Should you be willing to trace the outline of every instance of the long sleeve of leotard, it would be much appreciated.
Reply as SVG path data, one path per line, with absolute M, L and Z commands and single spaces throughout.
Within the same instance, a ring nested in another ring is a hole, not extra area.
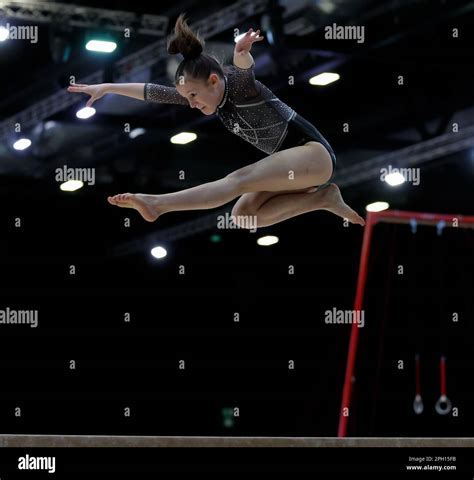
M 233 65 L 229 68 L 233 76 L 233 98 L 238 102 L 247 100 L 256 97 L 260 92 L 260 82 L 256 81 L 254 72 L 255 62 L 248 68 L 244 69 Z
M 144 100 L 148 102 L 170 104 L 178 104 L 190 106 L 188 100 L 179 94 L 176 88 L 161 85 L 152 83 L 145 83 L 144 90 Z

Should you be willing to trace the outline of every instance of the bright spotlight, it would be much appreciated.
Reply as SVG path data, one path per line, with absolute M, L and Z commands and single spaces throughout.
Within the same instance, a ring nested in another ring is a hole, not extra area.
M 83 182 L 78 180 L 70 180 L 66 182 L 65 182 L 60 185 L 60 189 L 63 191 L 70 192 L 75 191 L 83 187 Z
M 85 119 L 89 118 L 95 114 L 96 112 L 95 108 L 91 107 L 84 107 L 76 113 L 77 118 L 81 119 Z
M 24 150 L 29 147 L 30 147 L 32 142 L 28 139 L 26 138 L 22 138 L 18 140 L 13 144 L 13 148 L 16 150 Z
M 2 42 L 8 39 L 9 37 L 9 30 L 3 26 L 0 26 L 0 42 Z
M 117 47 L 117 45 L 115 42 L 98 40 L 90 40 L 86 45 L 86 49 L 90 51 L 105 53 L 110 53 L 114 51 Z
M 385 182 L 387 183 L 391 186 L 397 186 L 405 182 L 405 179 L 403 175 L 399 172 L 395 172 L 388 174 L 385 178 Z
M 154 247 L 151 251 L 152 256 L 158 259 L 164 258 L 167 254 L 167 253 L 166 249 L 160 246 L 156 246 L 158 247 Z
M 371 212 L 379 212 L 385 210 L 389 208 L 389 204 L 387 202 L 383 202 L 379 201 L 380 202 L 374 202 L 366 206 L 366 211 Z
M 170 139 L 171 143 L 176 144 L 185 144 L 189 143 L 193 141 L 197 138 L 197 134 L 190 132 L 183 132 L 176 135 L 175 135 Z
M 270 235 L 266 235 L 268 236 L 261 237 L 257 240 L 257 244 L 261 246 L 269 246 L 278 243 L 279 240 L 277 236 Z
M 334 82 L 340 79 L 340 75 L 336 73 L 329 72 L 325 72 L 311 78 L 309 81 L 310 85 L 324 86 Z
M 146 130 L 143 128 L 139 128 L 141 127 L 133 129 L 129 134 L 129 137 L 133 139 L 137 138 L 137 137 L 142 135 L 146 133 Z

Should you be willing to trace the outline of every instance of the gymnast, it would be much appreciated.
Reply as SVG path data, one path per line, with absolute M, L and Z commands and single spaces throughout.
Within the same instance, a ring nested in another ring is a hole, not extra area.
M 210 209 L 223 205 L 239 197 L 232 210 L 233 218 L 255 217 L 257 227 L 269 226 L 310 211 L 327 210 L 355 224 L 365 225 L 364 219 L 345 203 L 336 184 L 330 182 L 334 175 L 336 157 L 329 143 L 312 124 L 275 96 L 276 95 L 254 77 L 254 59 L 250 53 L 252 44 L 263 40 L 259 30 L 250 29 L 235 45 L 233 65 L 223 66 L 213 57 L 204 53 L 204 41 L 188 25 L 183 13 L 175 23 L 174 35 L 169 38 L 167 48 L 169 54 L 181 54 L 183 58 L 175 73 L 175 88 L 151 83 L 104 84 L 90 85 L 75 84 L 68 87 L 68 92 L 89 94 L 88 107 L 107 93 L 122 95 L 149 102 L 186 105 L 200 110 L 206 116 L 216 115 L 226 128 L 266 154 L 263 159 L 239 169 L 218 180 L 175 192 L 155 195 L 138 193 L 124 193 L 108 197 L 108 202 L 115 206 L 136 209 L 146 221 L 153 222 L 165 213 L 176 211 Z

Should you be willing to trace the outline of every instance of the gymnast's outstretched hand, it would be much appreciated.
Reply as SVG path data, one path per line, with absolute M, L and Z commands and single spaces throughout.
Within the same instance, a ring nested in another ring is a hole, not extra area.
M 94 102 L 99 99 L 103 97 L 107 93 L 107 85 L 105 84 L 85 85 L 87 84 L 73 84 L 68 87 L 68 92 L 77 93 L 85 93 L 91 96 L 90 97 L 86 105 L 87 107 L 91 107 Z
M 242 38 L 237 42 L 235 47 L 234 52 L 238 54 L 241 53 L 250 52 L 253 43 L 256 42 L 261 41 L 265 38 L 262 36 L 260 36 L 260 30 L 258 30 L 255 33 L 251 27 Z

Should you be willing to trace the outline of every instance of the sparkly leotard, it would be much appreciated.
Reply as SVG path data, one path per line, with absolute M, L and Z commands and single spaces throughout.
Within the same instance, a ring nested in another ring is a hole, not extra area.
M 253 65 L 247 69 L 231 66 L 224 66 L 225 93 L 215 113 L 227 129 L 267 154 L 271 154 L 284 148 L 290 148 L 312 140 L 322 143 L 328 150 L 335 166 L 335 154 L 327 141 L 313 125 L 298 114 L 291 108 L 275 96 L 273 92 L 255 78 Z M 188 100 L 179 94 L 176 88 L 146 82 L 144 89 L 144 100 L 150 102 L 189 105 Z

